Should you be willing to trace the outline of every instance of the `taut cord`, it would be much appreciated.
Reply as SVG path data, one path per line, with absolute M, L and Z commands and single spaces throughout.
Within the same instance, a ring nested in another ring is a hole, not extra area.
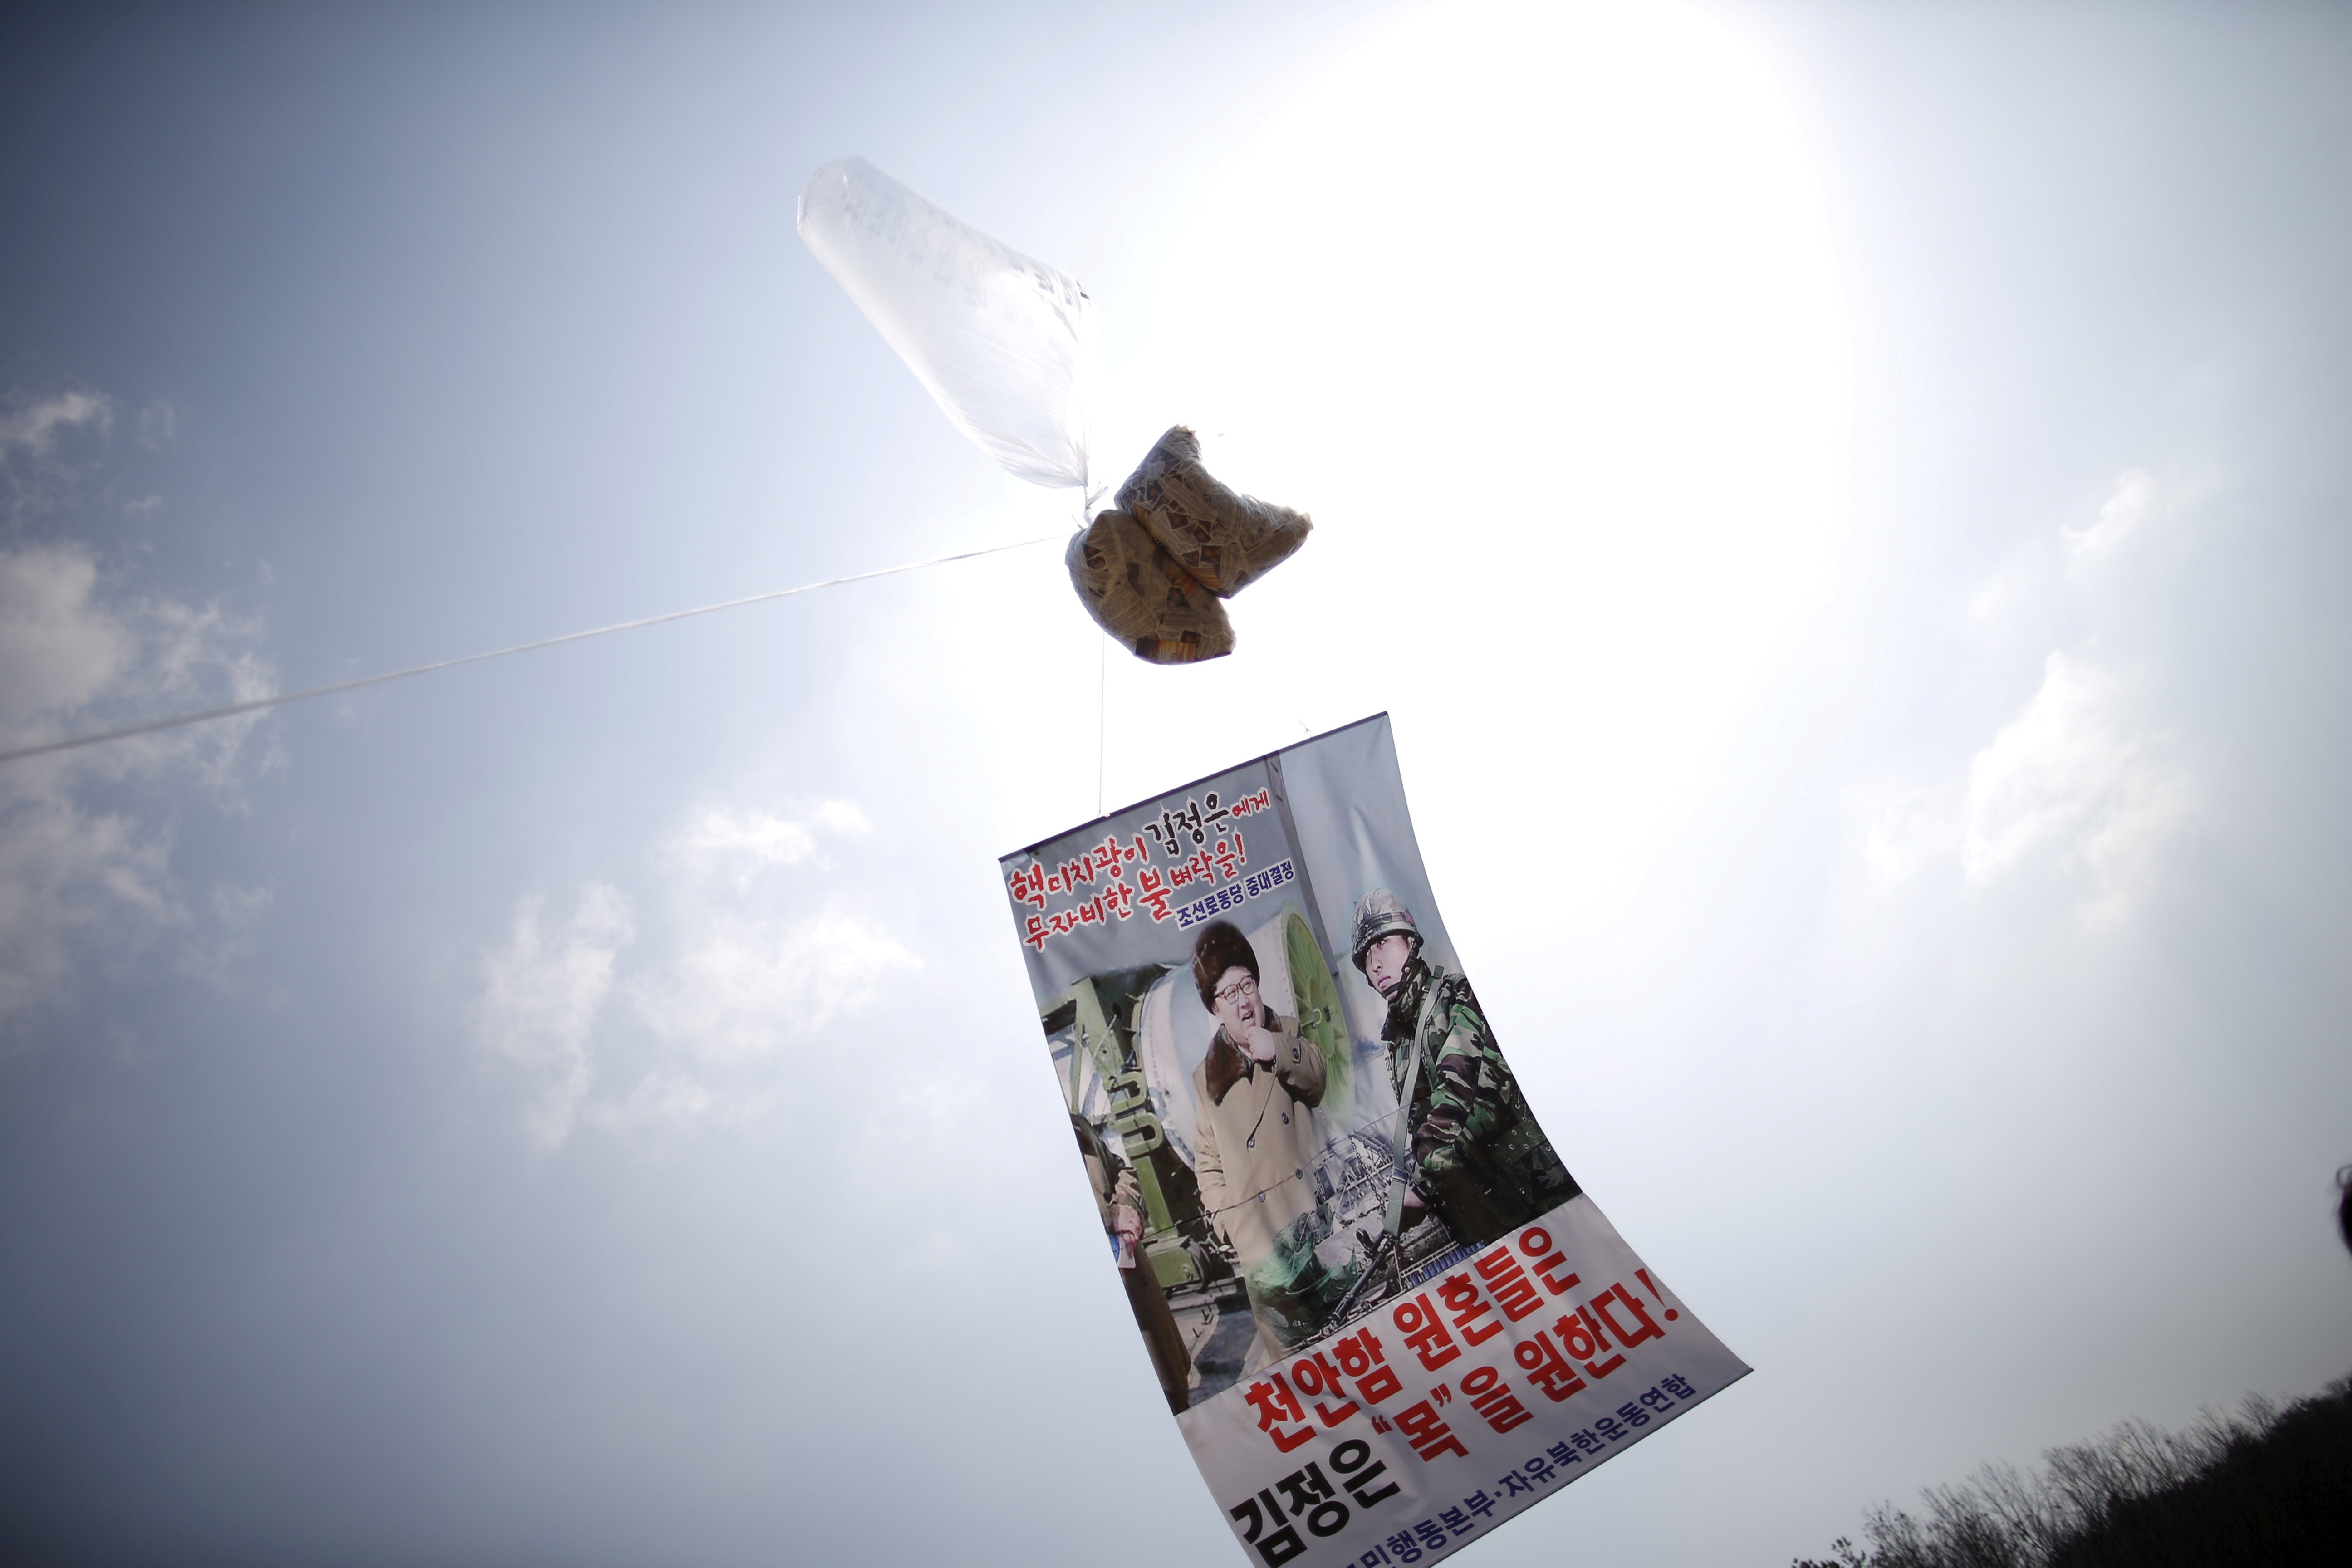
M 837 586 L 1062 540 L 1066 536 L 1057 533 L 798 585 L 383 673 L 142 722 L 116 729 L 0 752 L 0 764 L 245 714 L 287 704 L 625 631 L 642 628 Z

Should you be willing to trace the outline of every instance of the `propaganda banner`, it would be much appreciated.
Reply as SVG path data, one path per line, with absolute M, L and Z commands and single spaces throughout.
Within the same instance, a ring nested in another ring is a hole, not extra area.
M 1748 1372 L 1609 1225 L 1537 1121 L 1440 918 L 1418 851 L 1385 713 L 1235 767 L 1002 858 L 1005 884 L 1055 1072 L 1106 1241 L 1157 1378 L 1207 1485 L 1245 1550 L 1267 1568 L 1376 1568 L 1444 1558 L 1672 1421 Z

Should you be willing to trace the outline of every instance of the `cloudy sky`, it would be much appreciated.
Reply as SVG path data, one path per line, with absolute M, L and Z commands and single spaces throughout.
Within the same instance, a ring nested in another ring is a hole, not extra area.
M 1238 1563 L 1135 1346 L 1047 1071 L 993 858 L 1121 803 L 1371 711 L 1389 710 L 1444 913 L 1538 1110 L 1589 1193 L 1757 1374 L 1472 1552 L 1482 1563 L 1780 1563 L 1854 1528 L 1861 1508 L 2138 1416 L 2173 1424 L 2243 1393 L 2305 1394 L 2352 1365 L 2352 1268 L 2328 1232 L 2331 1172 L 2352 1156 L 2352 17 L 2321 6 L 1703 5 L 11 7 L 0 39 L 0 748 L 1068 528 L 1069 499 L 1006 479 L 958 435 L 793 235 L 793 195 L 817 163 L 854 152 L 1090 288 L 1105 334 L 1101 466 L 1122 471 L 1168 423 L 1197 425 L 1218 472 L 1318 518 L 1310 545 L 1234 605 L 1241 651 L 1194 670 L 1108 660 L 1045 546 L 0 769 L 0 1526 L 54 1562 Z

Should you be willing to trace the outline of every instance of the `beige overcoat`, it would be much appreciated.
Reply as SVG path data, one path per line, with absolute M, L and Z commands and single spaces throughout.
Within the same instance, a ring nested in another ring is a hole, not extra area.
M 1273 1064 L 1260 1064 L 1219 1037 L 1192 1077 L 1196 1114 L 1194 1168 L 1202 1204 L 1218 1233 L 1234 1247 L 1244 1274 L 1272 1253 L 1277 1237 L 1301 1215 L 1316 1207 L 1307 1169 L 1320 1151 L 1310 1113 L 1325 1091 L 1326 1064 L 1318 1048 L 1298 1037 L 1293 1018 L 1270 1015 L 1266 1027 L 1281 1039 Z M 1223 1090 L 1221 1100 L 1210 1092 L 1213 1077 Z M 1236 1059 L 1248 1069 L 1237 1077 Z

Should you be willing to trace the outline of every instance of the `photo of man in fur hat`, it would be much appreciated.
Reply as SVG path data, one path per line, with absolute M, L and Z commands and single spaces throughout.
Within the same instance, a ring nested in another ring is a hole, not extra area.
M 1235 1254 L 1258 1330 L 1244 1368 L 1253 1372 L 1318 1333 L 1349 1282 L 1318 1260 L 1314 1249 L 1331 1228 L 1307 1177 L 1323 1146 L 1313 1111 L 1322 1100 L 1328 1068 L 1320 1052 L 1298 1036 L 1294 1019 L 1272 1014 L 1260 997 L 1260 963 L 1246 936 L 1222 919 L 1203 927 L 1192 951 L 1192 973 L 1202 1002 L 1217 1020 L 1216 1035 L 1192 1079 L 1197 1112 L 1193 1160 L 1202 1206 L 1215 1233 Z

